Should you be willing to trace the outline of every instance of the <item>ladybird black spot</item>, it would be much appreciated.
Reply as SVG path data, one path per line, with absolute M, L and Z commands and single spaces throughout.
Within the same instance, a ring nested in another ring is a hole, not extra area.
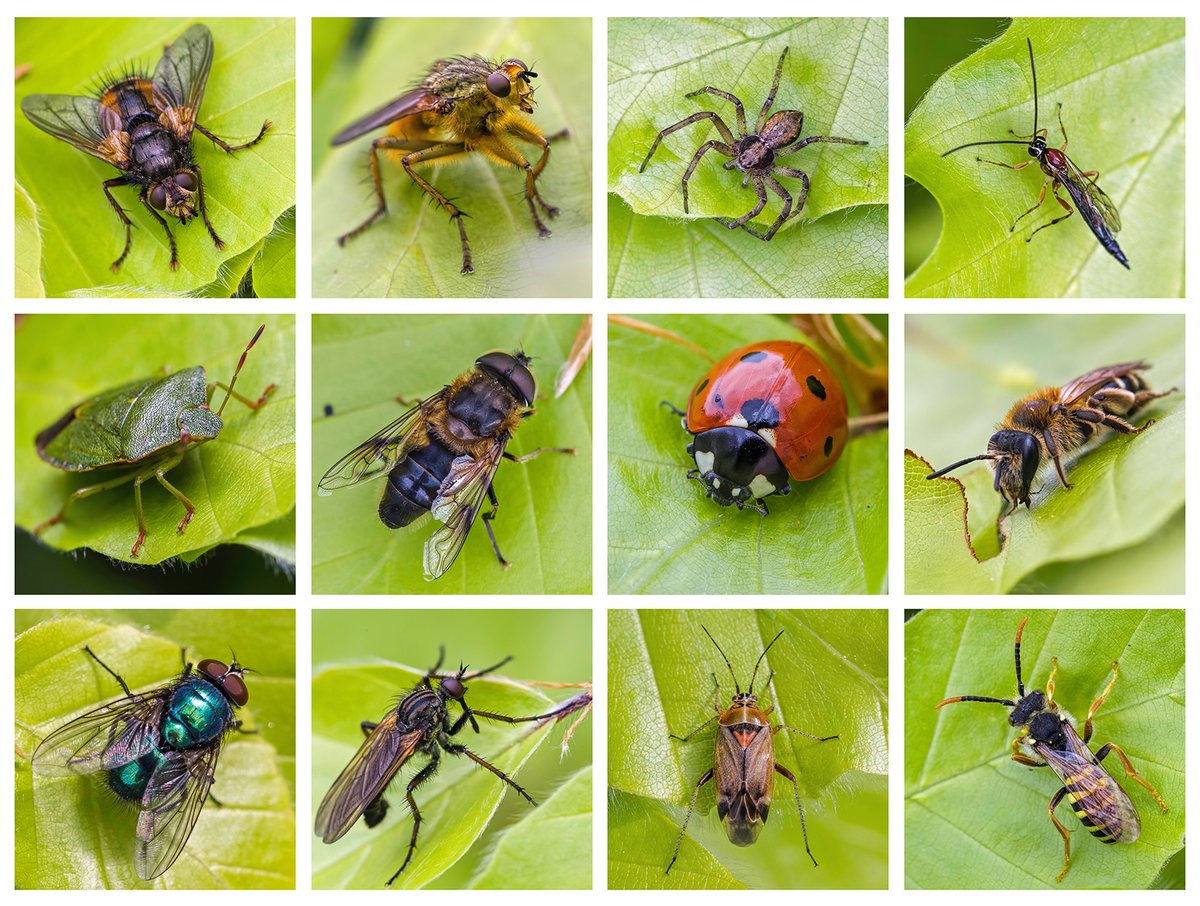
M 707 376 L 695 387 L 694 395 L 698 395 L 707 387 L 708 383 L 708 378 Z
M 806 376 L 806 383 L 810 391 L 815 395 L 822 400 L 826 400 L 826 392 L 824 387 L 820 381 L 813 375 Z
M 756 350 L 747 353 L 740 357 L 740 361 L 745 362 L 756 362 L 764 360 L 767 356 L 766 351 Z
M 763 399 L 752 399 L 743 403 L 739 411 L 746 422 L 749 429 L 755 431 L 761 428 L 777 428 L 780 422 L 780 414 L 778 408 L 768 401 Z
M 831 455 L 833 448 L 833 440 L 832 436 L 827 436 L 824 443 L 824 453 L 827 458 Z

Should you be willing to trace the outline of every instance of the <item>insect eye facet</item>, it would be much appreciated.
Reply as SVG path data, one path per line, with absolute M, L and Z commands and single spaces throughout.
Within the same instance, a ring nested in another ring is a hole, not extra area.
M 161 183 L 153 187 L 150 193 L 149 200 L 152 207 L 160 211 L 165 209 L 166 205 L 166 189 Z
M 175 175 L 175 182 L 181 188 L 187 191 L 194 191 L 196 187 L 196 182 L 194 177 L 189 171 L 181 171 Z
M 498 70 L 493 72 L 487 77 L 486 84 L 489 91 L 497 97 L 503 98 L 509 96 L 512 90 L 512 84 L 506 72 L 502 70 Z
M 464 684 L 456 678 L 449 677 L 442 680 L 441 684 L 441 688 L 446 694 L 455 699 L 462 699 L 466 691 Z

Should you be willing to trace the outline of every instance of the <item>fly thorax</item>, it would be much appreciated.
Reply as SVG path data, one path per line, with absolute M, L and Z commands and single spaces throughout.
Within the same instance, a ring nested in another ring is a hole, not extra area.
M 403 726 L 410 729 L 414 727 L 427 725 L 433 723 L 440 723 L 445 706 L 440 696 L 431 689 L 421 689 L 406 696 L 398 706 L 398 722 Z
M 200 441 L 212 439 L 217 436 L 222 429 L 223 425 L 221 418 L 214 412 L 205 406 L 184 408 L 181 412 L 179 418 L 180 439 L 186 441 Z
M 213 742 L 224 733 L 233 717 L 231 705 L 219 688 L 206 679 L 192 678 L 181 684 L 173 693 L 166 708 L 162 733 L 164 739 L 169 746 L 175 749 L 187 749 Z

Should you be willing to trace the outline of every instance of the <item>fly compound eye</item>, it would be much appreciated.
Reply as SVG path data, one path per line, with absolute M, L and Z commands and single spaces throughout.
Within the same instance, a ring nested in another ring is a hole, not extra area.
M 196 186 L 196 181 L 192 173 L 188 171 L 181 171 L 175 175 L 175 181 L 178 186 L 183 189 L 190 192 L 195 190 Z
M 488 89 L 494 96 L 502 98 L 508 97 L 511 93 L 512 89 L 512 84 L 507 74 L 504 70 L 496 70 L 487 77 L 486 84 Z
M 230 673 L 223 678 L 219 683 L 226 694 L 234 704 L 240 707 L 245 706 L 248 701 L 248 690 L 243 679 L 240 675 L 234 673 Z
M 150 203 L 153 208 L 160 211 L 164 210 L 166 206 L 166 190 L 164 185 L 160 183 L 154 186 L 150 193 L 149 198 Z
M 466 691 L 466 687 L 458 678 L 452 677 L 448 677 L 442 680 L 440 688 L 449 696 L 457 700 L 461 700 L 464 696 Z

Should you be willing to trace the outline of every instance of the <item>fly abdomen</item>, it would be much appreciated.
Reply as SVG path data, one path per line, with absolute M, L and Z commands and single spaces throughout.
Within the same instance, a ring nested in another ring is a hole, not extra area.
M 379 506 L 379 518 L 390 528 L 398 528 L 408 525 L 430 510 L 442 484 L 448 474 L 455 455 L 439 441 L 433 438 L 428 445 L 411 452 L 391 472 Z

